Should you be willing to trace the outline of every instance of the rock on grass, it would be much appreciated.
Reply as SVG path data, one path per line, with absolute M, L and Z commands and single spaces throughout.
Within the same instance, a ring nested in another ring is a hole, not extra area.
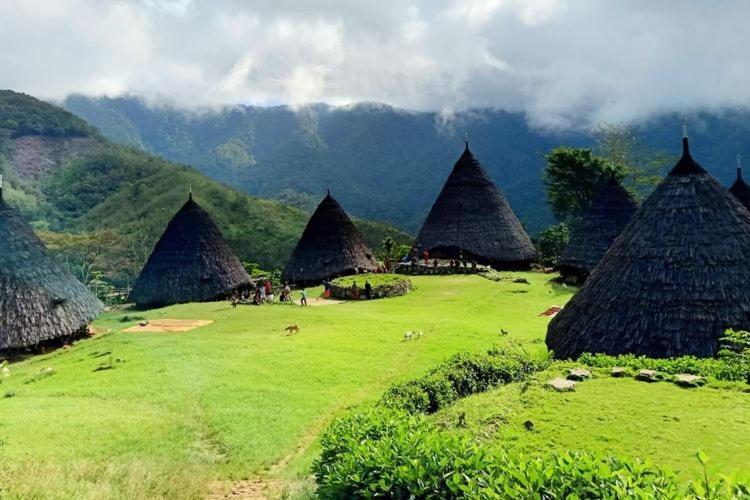
M 706 379 L 703 377 L 695 375 L 682 373 L 675 376 L 673 380 L 675 384 L 681 387 L 692 388 L 696 387 L 700 387 L 706 384 Z
M 567 392 L 574 391 L 576 383 L 577 382 L 563 378 L 555 378 L 546 384 L 553 389 L 558 392 Z

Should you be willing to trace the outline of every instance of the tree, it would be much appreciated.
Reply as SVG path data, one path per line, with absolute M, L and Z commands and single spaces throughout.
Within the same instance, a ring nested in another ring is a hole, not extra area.
M 395 243 L 392 237 L 391 236 L 387 236 L 383 239 L 382 243 L 386 258 L 390 260 L 392 257 L 394 247 Z
M 674 162 L 674 158 L 664 152 L 649 150 L 632 128 L 613 124 L 601 124 L 594 129 L 592 136 L 596 144 L 596 154 L 605 159 L 624 173 L 623 184 L 636 198 L 641 199 L 645 198 L 661 180 L 667 167 Z
M 140 269 L 139 264 L 130 257 L 125 238 L 117 232 L 110 230 L 103 230 L 90 233 L 71 234 L 46 231 L 39 231 L 38 235 L 44 242 L 49 251 L 74 275 L 86 286 L 101 288 L 100 282 L 104 280 L 112 284 L 127 284 L 130 280 Z M 97 284 L 92 285 L 95 280 Z
M 594 155 L 591 149 L 583 148 L 559 147 L 551 151 L 545 158 L 547 162 L 544 175 L 544 181 L 548 198 L 553 212 L 559 220 L 566 220 L 581 215 L 587 208 L 611 175 L 620 180 L 627 174 L 623 168 L 603 158 Z
M 565 222 L 560 224 L 550 226 L 540 231 L 537 243 L 537 249 L 541 263 L 546 266 L 550 266 L 555 264 L 564 250 L 567 246 L 569 241 L 569 231 Z

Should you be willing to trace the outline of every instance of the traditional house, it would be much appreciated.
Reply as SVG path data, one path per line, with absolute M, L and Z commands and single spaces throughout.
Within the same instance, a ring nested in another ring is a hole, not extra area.
M 502 194 L 493 183 L 469 149 L 467 140 L 464 152 L 456 163 L 443 188 L 428 215 L 416 239 L 416 249 L 420 253 L 428 249 L 430 257 L 449 259 L 463 257 L 501 269 L 519 269 L 528 268 L 537 255 L 529 237 Z
M 150 256 L 131 292 L 129 300 L 141 307 L 157 307 L 179 303 L 218 300 L 229 296 L 239 290 L 252 287 L 250 277 L 210 216 L 194 201 L 191 193 L 188 200 L 171 220 Z
M 282 276 L 285 281 L 300 284 L 316 284 L 335 277 L 353 274 L 363 271 L 373 271 L 377 265 L 372 253 L 361 235 L 339 203 L 328 193 L 316 208 L 295 248 Z

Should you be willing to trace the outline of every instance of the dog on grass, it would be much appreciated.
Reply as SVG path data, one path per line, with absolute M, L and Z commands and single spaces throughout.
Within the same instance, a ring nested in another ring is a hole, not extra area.
M 300 333 L 300 329 L 299 325 L 294 324 L 296 325 L 291 325 L 286 327 L 284 331 L 288 334 Z

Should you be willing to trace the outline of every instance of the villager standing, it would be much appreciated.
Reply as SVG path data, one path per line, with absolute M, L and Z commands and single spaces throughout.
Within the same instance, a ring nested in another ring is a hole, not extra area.
M 303 306 L 307 306 L 307 293 L 306 288 L 302 288 L 301 293 L 300 305 Z
M 352 299 L 355 300 L 359 300 L 359 288 L 355 280 L 352 285 L 351 290 Z
M 371 300 L 372 298 L 372 287 L 368 280 L 367 282 L 366 280 L 364 287 L 365 295 L 366 300 Z

